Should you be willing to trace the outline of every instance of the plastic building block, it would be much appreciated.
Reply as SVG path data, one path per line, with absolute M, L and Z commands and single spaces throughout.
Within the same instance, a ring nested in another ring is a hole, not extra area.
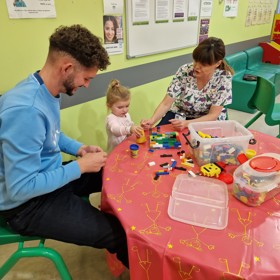
M 163 154 L 161 155 L 159 156 L 161 157 L 172 157 L 172 154 Z
M 188 169 L 188 173 L 193 177 L 196 177 L 197 176 L 193 171 L 189 170 Z
M 181 147 L 181 144 L 178 132 L 168 132 L 162 133 L 152 132 L 150 135 L 150 148 L 153 149 L 170 149 L 175 148 L 177 149 Z
M 179 167 L 175 166 L 174 169 L 185 171 L 187 170 L 187 169 L 183 167 Z
M 226 183 L 226 184 L 230 184 L 233 183 L 233 176 L 231 174 L 227 173 L 221 173 L 217 178 L 217 179 L 222 181 Z
M 167 171 L 160 171 L 156 172 L 157 177 L 158 176 L 163 175 L 167 175 L 170 173 Z
M 203 138 L 212 138 L 212 136 L 208 134 L 201 132 L 203 131 L 199 131 L 197 132 L 200 137 Z

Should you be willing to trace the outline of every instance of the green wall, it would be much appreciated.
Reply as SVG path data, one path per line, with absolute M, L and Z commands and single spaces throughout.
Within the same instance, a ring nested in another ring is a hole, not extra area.
M 99 0 L 55 0 L 57 18 L 53 19 L 9 19 L 6 6 L 6 1 L 0 1 L 0 30 L 1 34 L 0 55 L 0 66 L 1 72 L 0 93 L 3 93 L 13 86 L 19 81 L 42 66 L 46 58 L 48 45 L 48 38 L 57 26 L 80 23 L 88 28 L 96 35 L 102 38 L 103 34 L 102 27 L 103 1 Z M 106 135 L 104 121 L 107 111 L 104 97 L 94 99 L 94 93 L 91 101 L 63 109 L 61 113 L 62 130 L 72 136 L 87 144 L 94 143 L 106 149 Z M 248 0 L 239 0 L 238 17 L 234 18 L 223 18 L 223 11 L 224 3 L 219 4 L 219 0 L 214 0 L 209 32 L 209 36 L 221 37 L 227 45 L 242 44 L 243 41 L 253 40 L 270 35 L 272 23 L 245 27 L 245 23 Z M 141 119 L 149 117 L 163 96 L 171 78 L 170 76 L 143 85 L 132 88 L 132 99 L 130 113 L 135 123 L 139 123 Z M 105 72 L 111 72 L 135 66 L 143 65 L 192 53 L 193 47 L 165 53 L 127 60 L 125 53 L 125 48 L 123 54 L 111 56 L 111 64 Z M 274 0 L 274 7 L 278 4 Z M 138 77 L 141 79 L 141 72 Z

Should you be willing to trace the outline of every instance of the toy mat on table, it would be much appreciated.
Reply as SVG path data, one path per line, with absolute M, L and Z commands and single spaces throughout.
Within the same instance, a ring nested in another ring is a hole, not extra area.
M 150 149 L 177 149 L 181 148 L 181 144 L 178 132 L 163 132 L 165 133 L 152 132 L 150 135 Z

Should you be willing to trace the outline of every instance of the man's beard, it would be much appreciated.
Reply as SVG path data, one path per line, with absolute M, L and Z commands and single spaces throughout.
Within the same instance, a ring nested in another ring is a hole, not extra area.
M 65 93 L 69 96 L 73 96 L 74 92 L 73 94 L 74 87 L 75 89 L 72 76 L 70 76 L 64 81 L 63 85 L 65 89 Z

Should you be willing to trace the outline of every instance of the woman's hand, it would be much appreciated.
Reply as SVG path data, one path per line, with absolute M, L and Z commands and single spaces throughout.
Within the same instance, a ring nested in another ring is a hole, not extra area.
M 141 120 L 141 123 L 140 124 L 143 129 L 146 130 L 152 127 L 153 124 L 152 119 L 148 119 L 146 120 Z
M 172 119 L 170 119 L 169 122 L 173 125 L 174 129 L 179 130 L 177 131 L 182 131 L 183 129 L 187 127 L 188 123 L 186 120 Z

